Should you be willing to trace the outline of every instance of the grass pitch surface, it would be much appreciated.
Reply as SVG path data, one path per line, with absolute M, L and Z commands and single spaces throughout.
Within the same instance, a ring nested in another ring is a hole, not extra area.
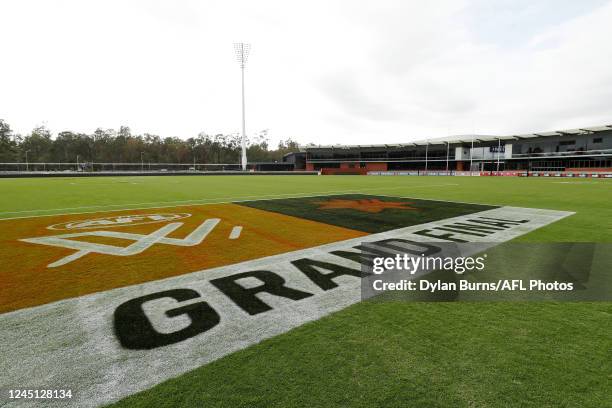
M 134 407 L 157 406 L 440 406 L 532 406 L 536 407 L 583 406 L 601 407 L 612 405 L 607 386 L 610 373 L 610 326 L 612 306 L 607 303 L 365 303 L 359 304 L 226 357 L 119 402 L 118 406 Z M 0 179 L 0 223 L 3 239 L 19 220 L 42 216 L 192 205 L 270 198 L 359 193 L 573 211 L 577 214 L 518 238 L 528 242 L 612 242 L 612 182 L 605 180 L 462 177 L 264 176 L 164 177 L 125 177 L 32 179 Z M 10 261 L 0 266 L 5 273 L 11 269 Z

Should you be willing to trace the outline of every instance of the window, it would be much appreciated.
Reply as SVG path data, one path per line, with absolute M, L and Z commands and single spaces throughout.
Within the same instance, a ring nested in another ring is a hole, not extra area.
M 599 138 L 593 138 L 593 143 L 601 143 L 603 142 L 603 138 L 601 137 L 597 137 Z
M 574 145 L 576 144 L 575 140 L 569 140 L 565 141 L 561 141 L 559 144 L 559 145 L 564 146 Z

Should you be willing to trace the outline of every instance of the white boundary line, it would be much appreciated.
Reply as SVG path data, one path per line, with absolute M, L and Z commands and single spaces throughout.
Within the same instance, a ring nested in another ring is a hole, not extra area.
M 583 179 L 577 179 L 574 181 L 551 181 L 551 183 L 556 184 L 572 184 L 593 185 L 607 185 L 605 184 L 610 182 L 606 181 L 610 179 L 596 179 L 591 181 L 587 181 Z
M 275 199 L 309 197 L 344 194 L 361 194 L 370 195 L 368 191 L 428 187 L 457 186 L 457 183 L 447 183 L 443 184 L 424 185 L 414 186 L 407 186 L 372 188 L 365 190 L 353 190 L 314 192 L 300 193 L 291 193 L 271 195 L 243 196 L 235 197 L 222 197 L 218 198 L 155 202 L 126 204 L 91 206 L 35 210 L 30 210 L 6 212 L 1 212 L 0 217 L 6 214 L 15 214 L 37 212 L 47 212 L 96 208 L 99 210 L 93 211 L 83 211 L 59 213 L 29 215 L 0 218 L 0 221 L 7 220 L 56 216 L 83 214 L 88 214 L 113 211 L 125 211 L 189 206 L 198 205 L 203 205 L 222 204 Z M 138 206 L 145 205 L 145 207 L 115 208 L 113 207 L 128 206 Z M 154 204 L 168 204 L 158 206 Z

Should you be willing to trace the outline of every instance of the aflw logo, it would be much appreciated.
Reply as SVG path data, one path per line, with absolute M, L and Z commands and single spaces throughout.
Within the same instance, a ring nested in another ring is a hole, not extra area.
M 54 230 L 75 230 L 92 229 L 104 227 L 120 227 L 174 221 L 192 216 L 188 213 L 158 213 L 156 214 L 148 214 L 126 215 L 111 216 L 93 219 L 67 222 L 52 225 L 47 227 L 47 229 Z
M 62 258 L 48 265 L 49 268 L 65 265 L 90 253 L 95 253 L 118 256 L 130 256 L 139 254 L 156 244 L 161 244 L 188 247 L 199 245 L 217 225 L 221 220 L 217 218 L 212 218 L 206 220 L 184 238 L 180 239 L 167 237 L 168 235 L 182 226 L 182 222 L 170 223 L 146 235 L 140 234 L 114 231 L 100 230 L 32 238 L 21 239 L 20 241 L 45 245 L 73 249 L 77 251 L 72 254 Z M 133 243 L 125 247 L 75 240 L 75 238 L 96 237 L 114 238 L 133 241 Z M 228 238 L 232 240 L 240 238 L 243 226 L 234 226 Z M 145 216 L 151 219 L 169 219 L 184 218 L 184 214 L 180 217 L 168 217 L 168 213 L 158 216 L 152 215 Z M 143 216 L 123 216 L 122 219 L 142 220 Z M 87 225 L 90 229 L 93 222 L 98 220 L 80 221 L 79 225 Z M 138 222 L 131 225 L 140 224 Z

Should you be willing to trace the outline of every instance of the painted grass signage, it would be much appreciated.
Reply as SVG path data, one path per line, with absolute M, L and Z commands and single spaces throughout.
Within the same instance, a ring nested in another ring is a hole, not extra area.
M 168 235 L 184 225 L 180 222 L 172 222 L 148 234 L 138 234 L 104 230 L 91 231 L 76 233 L 21 239 L 25 242 L 33 243 L 76 250 L 77 251 L 48 265 L 48 267 L 58 267 L 74 261 L 88 254 L 93 253 L 117 256 L 131 256 L 140 254 L 155 244 L 162 244 L 180 246 L 194 246 L 199 245 L 221 220 L 217 218 L 207 219 L 184 238 L 180 239 L 167 237 Z M 74 239 L 87 237 L 103 237 L 121 239 L 133 242 L 127 246 L 119 246 L 76 240 Z M 228 239 L 238 239 L 242 226 L 234 226 Z M 91 220 L 76 225 L 91 225 Z M 135 219 L 134 215 L 126 219 Z
M 192 214 L 184 213 L 171 214 L 167 213 L 158 213 L 154 214 L 132 214 L 112 216 L 100 218 L 67 222 L 48 226 L 47 228 L 51 230 L 64 230 L 71 231 L 75 230 L 92 229 L 103 227 L 107 228 L 139 225 L 153 223 L 166 222 L 178 220 L 184 218 L 190 217 Z
M 6 225 L 10 222 L 10 228 L 4 228 L 0 238 L 0 265 L 12 266 L 0 268 L 0 277 L 5 284 L 0 285 L 0 313 L 41 305 L 61 300 L 152 281 L 319 245 L 367 235 L 366 232 L 345 228 L 236 204 L 215 204 L 211 205 L 181 207 L 180 211 L 156 214 L 148 210 L 105 213 L 96 217 L 68 216 L 31 218 L 14 221 L 1 221 Z M 137 219 L 140 214 L 148 219 L 155 215 L 166 217 L 166 222 L 144 223 Z M 47 226 L 68 225 L 88 228 L 65 230 L 49 230 Z M 112 223 L 102 223 L 95 229 L 88 227 L 101 219 Z M 171 217 L 167 214 L 191 216 Z
M 32 241 L 34 226 L 30 225 L 14 245 L 40 253 L 27 268 L 48 274 L 59 273 L 69 284 L 79 285 L 61 272 L 64 268 L 78 274 L 78 279 L 86 282 L 90 272 L 86 267 L 98 263 L 117 265 L 115 259 L 132 259 L 133 265 L 113 272 L 129 273 L 137 264 L 149 281 L 125 284 L 118 280 L 104 290 L 92 292 L 92 285 L 84 285 L 83 295 L 57 297 L 50 302 L 26 300 L 6 302 L 0 322 L 3 328 L 0 339 L 6 357 L 0 363 L 4 375 L 0 387 L 5 389 L 26 384 L 31 388 L 71 388 L 73 393 L 72 405 L 95 406 L 122 398 L 309 321 L 315 320 L 360 301 L 363 272 L 361 254 L 365 243 L 382 251 L 399 247 L 415 254 L 435 248 L 438 242 L 464 241 L 499 244 L 572 214 L 567 212 L 507 207 L 490 207 L 389 197 L 339 196 L 250 202 L 243 205 L 229 204 L 234 212 L 221 205 L 182 209 L 193 215 L 180 221 L 195 220 L 192 224 L 161 234 L 155 245 L 132 256 L 92 251 L 87 255 L 53 268 L 47 268 L 49 260 L 74 253 L 74 249 Z M 121 234 L 135 234 L 128 237 L 112 234 L 62 237 L 67 240 L 95 239 L 139 242 L 165 226 L 145 224 L 121 229 Z M 181 274 L 156 275 L 143 270 L 163 268 L 162 255 L 177 260 L 182 252 L 195 259 L 192 266 L 218 264 Z M 220 220 L 198 244 L 188 246 L 168 245 L 163 239 L 183 240 L 212 218 Z M 239 262 L 227 262 L 212 251 L 231 253 L 240 261 L 240 252 L 251 251 Z M 240 237 L 230 241 L 231 230 L 238 225 L 242 227 Z M 40 292 L 21 292 L 22 299 Z M 29 272 L 18 270 L 25 282 Z M 269 248 L 273 245 L 283 250 L 275 253 Z

